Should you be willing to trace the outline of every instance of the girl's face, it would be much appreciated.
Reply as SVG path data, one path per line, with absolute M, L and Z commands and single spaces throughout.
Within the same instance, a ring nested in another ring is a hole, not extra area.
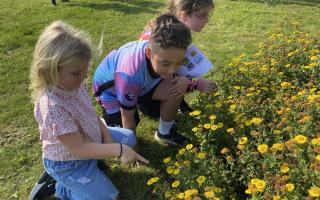
M 211 12 L 212 12 L 212 7 L 208 7 L 210 8 L 204 8 L 194 12 L 190 14 L 182 13 L 180 17 L 179 16 L 180 21 L 186 25 L 192 31 L 197 32 L 201 32 L 204 27 L 205 27 L 209 20 Z
M 83 80 L 87 78 L 88 71 L 89 65 L 89 59 L 85 59 L 83 60 L 77 64 L 68 66 L 60 66 L 62 67 L 58 70 L 59 82 L 58 87 L 63 90 L 70 91 L 79 88 Z

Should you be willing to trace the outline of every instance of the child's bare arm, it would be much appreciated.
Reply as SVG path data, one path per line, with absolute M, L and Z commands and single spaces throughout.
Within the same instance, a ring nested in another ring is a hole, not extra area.
M 200 78 L 194 79 L 189 79 L 188 88 L 188 90 L 186 91 L 190 92 L 194 90 L 199 90 L 199 91 L 208 93 L 212 92 L 217 89 L 217 86 L 213 81 L 205 79 L 201 77 Z
M 140 161 L 148 165 L 148 160 L 147 160 L 141 156 L 128 146 L 124 144 L 114 143 L 105 144 L 95 143 L 84 142 L 79 132 L 76 132 L 62 135 L 58 136 L 58 140 L 74 155 L 84 159 L 96 159 L 103 158 L 120 157 L 122 162 L 126 164 L 131 162 Z
M 217 89 L 217 86 L 213 81 L 201 78 L 198 78 L 197 83 L 197 89 L 203 92 L 208 92 L 206 93 L 212 92 Z
M 99 121 L 100 131 L 101 129 L 101 134 L 103 138 L 104 143 L 112 143 L 113 141 L 113 139 L 107 128 L 107 127 L 102 121 L 99 117 L 98 119 Z

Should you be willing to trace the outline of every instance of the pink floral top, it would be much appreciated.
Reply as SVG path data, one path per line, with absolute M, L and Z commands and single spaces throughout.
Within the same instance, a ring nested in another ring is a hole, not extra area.
M 81 87 L 71 92 L 63 91 L 65 90 L 55 89 L 45 90 L 39 98 L 35 105 L 34 111 L 36 119 L 39 125 L 40 134 L 40 138 L 42 141 L 42 145 L 43 157 L 48 159 L 57 161 L 76 160 L 81 159 L 76 156 L 71 154 L 57 138 L 57 136 L 68 134 L 79 131 L 84 141 L 87 142 L 102 143 L 102 138 L 97 116 L 91 101 L 91 99 L 87 92 L 87 88 L 82 84 Z

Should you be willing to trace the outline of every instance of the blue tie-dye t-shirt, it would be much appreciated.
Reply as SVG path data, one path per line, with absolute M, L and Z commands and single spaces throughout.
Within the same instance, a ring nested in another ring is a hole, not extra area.
M 100 96 L 95 96 L 104 109 L 110 114 L 120 111 L 120 107 L 129 110 L 135 108 L 139 96 L 142 96 L 152 89 L 162 79 L 158 76 L 151 73 L 152 72 L 150 61 L 147 60 L 146 55 L 146 48 L 148 45 L 148 41 L 133 41 L 135 42 L 130 42 L 115 50 L 108 54 L 96 69 L 93 80 L 93 88 L 94 92 L 98 92 L 98 87 L 109 81 L 114 81 L 114 86 L 104 90 Z

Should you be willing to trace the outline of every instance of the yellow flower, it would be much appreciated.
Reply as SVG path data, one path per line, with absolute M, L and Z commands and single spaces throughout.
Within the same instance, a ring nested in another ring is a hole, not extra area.
M 252 194 L 252 190 L 253 189 L 249 188 L 245 190 L 245 193 L 248 194 Z
M 234 104 L 233 104 L 229 107 L 229 111 L 232 112 L 236 109 L 236 105 Z
M 259 180 L 254 184 L 256 188 L 257 188 L 259 192 L 263 192 L 266 186 L 266 182 L 262 180 Z
M 262 71 L 267 71 L 269 68 L 268 69 L 267 65 L 263 65 L 260 69 Z
M 211 125 L 209 124 L 204 124 L 204 128 L 206 129 L 210 129 Z
M 253 96 L 255 94 L 250 92 L 249 92 L 245 95 L 248 97 Z
M 245 145 L 238 144 L 237 147 L 239 150 L 243 151 L 245 147 Z
M 211 130 L 215 131 L 216 130 L 219 128 L 217 125 L 211 125 Z
M 171 195 L 169 191 L 166 191 L 165 194 L 165 198 L 169 198 Z
M 249 183 L 248 187 L 245 191 L 246 194 L 251 194 L 257 191 L 254 185 L 255 184 Z
M 302 91 L 299 91 L 298 94 L 300 96 L 304 95 L 306 93 L 303 89 Z
M 278 135 L 282 132 L 279 130 L 275 130 L 272 132 L 276 135 Z
M 297 135 L 297 137 L 296 135 L 294 139 L 295 141 L 296 142 L 299 144 L 303 144 L 307 141 L 307 137 L 306 137 L 302 135 Z
M 229 148 L 223 148 L 220 152 L 221 154 L 225 154 L 231 151 L 230 150 Z
M 289 180 L 289 176 L 287 175 L 283 175 L 282 178 L 282 180 L 286 181 Z
M 251 179 L 250 183 L 254 185 L 260 180 L 256 178 L 252 178 L 254 179 Z
M 276 143 L 272 145 L 272 149 L 273 149 L 277 151 L 282 151 L 284 147 L 284 145 L 280 143 Z
M 320 188 L 318 187 L 311 187 L 308 191 L 309 195 L 312 197 L 320 197 Z
M 306 66 L 303 67 L 306 69 L 312 69 L 318 65 L 317 62 L 312 62 L 314 63 L 310 63 Z
M 180 185 L 180 181 L 174 181 L 172 184 L 173 189 L 174 188 L 176 188 Z
M 310 60 L 314 61 L 318 59 L 318 57 L 316 56 L 310 56 Z
M 201 152 L 200 152 L 197 154 L 197 158 L 201 159 L 205 158 L 206 154 L 207 153 Z
M 251 119 L 251 122 L 256 125 L 260 124 L 263 120 L 263 119 L 255 117 Z
M 211 189 L 215 192 L 218 193 L 222 192 L 222 189 L 219 187 L 215 187 L 215 186 Z
M 274 59 L 271 59 L 271 66 L 274 66 L 279 63 Z
M 191 150 L 193 148 L 193 144 L 189 144 L 185 146 L 187 147 L 186 148 L 187 150 Z
M 244 67 L 240 67 L 239 70 L 239 71 L 243 72 L 247 72 L 248 70 L 248 69 Z
M 239 90 L 242 88 L 239 86 L 234 86 L 234 89 Z
M 317 161 L 320 161 L 320 155 L 317 155 L 316 158 Z
M 198 194 L 198 190 L 196 189 L 188 189 L 190 190 L 186 190 L 184 193 L 187 195 L 197 195 Z
M 225 125 L 224 124 L 220 122 L 220 123 L 217 124 L 218 129 L 219 128 L 221 128 Z
M 226 131 L 230 134 L 231 134 L 235 133 L 234 128 L 228 128 Z
M 281 200 L 281 197 L 278 195 L 274 195 L 276 196 L 273 196 L 272 200 Z
M 201 112 L 200 110 L 196 110 L 194 111 L 189 113 L 190 116 L 198 116 L 202 113 Z
M 285 88 L 292 86 L 291 85 L 291 83 L 285 81 L 280 84 L 283 88 Z
M 185 196 L 183 192 L 182 192 L 178 194 L 177 197 L 179 199 L 184 199 L 184 195 Z
M 208 198 L 213 198 L 214 196 L 214 192 L 212 191 L 206 191 L 204 194 L 205 197 Z
M 205 180 L 206 180 L 205 176 L 199 176 L 196 180 L 200 186 L 201 185 L 202 185 Z
M 171 159 L 171 157 L 168 157 L 164 159 L 163 162 L 165 164 L 169 163 Z
M 175 176 L 176 175 L 180 173 L 180 169 L 175 169 L 174 172 Z
M 289 167 L 288 163 L 283 163 L 280 168 L 280 170 L 282 173 L 286 173 L 289 172 Z
M 309 95 L 307 99 L 308 99 L 308 101 L 312 102 L 318 98 L 320 98 L 320 95 Z
M 193 127 L 195 128 L 192 128 L 192 132 L 197 132 L 199 129 L 197 127 Z
M 212 115 L 208 118 L 211 120 L 215 120 L 216 119 L 216 115 Z
M 250 126 L 252 123 L 252 121 L 250 120 L 246 121 L 245 124 L 246 126 Z
M 215 103 L 214 107 L 215 106 L 217 108 L 223 107 L 222 106 L 222 102 L 218 101 L 220 102 Z
M 312 116 L 306 115 L 304 116 L 303 117 L 303 118 L 298 121 L 300 123 L 304 123 L 310 121 L 312 118 Z
M 289 191 L 290 192 L 294 190 L 295 187 L 294 184 L 290 183 L 286 184 L 285 186 L 288 192 Z
M 243 145 L 247 143 L 248 140 L 247 137 L 241 137 L 239 141 L 239 144 Z
M 183 163 L 185 166 L 189 166 L 190 165 L 190 161 L 186 160 L 187 161 L 183 161 Z
M 149 185 L 151 185 L 157 182 L 158 182 L 159 178 L 158 177 L 154 177 L 150 179 L 149 179 L 147 183 Z
M 262 144 L 258 146 L 257 150 L 262 154 L 266 153 L 268 150 L 268 145 L 266 144 Z
M 187 151 L 185 150 L 187 149 L 184 148 L 180 149 L 178 154 L 181 155 L 182 155 Z
M 174 170 L 175 169 L 171 166 L 168 166 L 166 169 L 167 173 L 169 174 L 173 174 Z

